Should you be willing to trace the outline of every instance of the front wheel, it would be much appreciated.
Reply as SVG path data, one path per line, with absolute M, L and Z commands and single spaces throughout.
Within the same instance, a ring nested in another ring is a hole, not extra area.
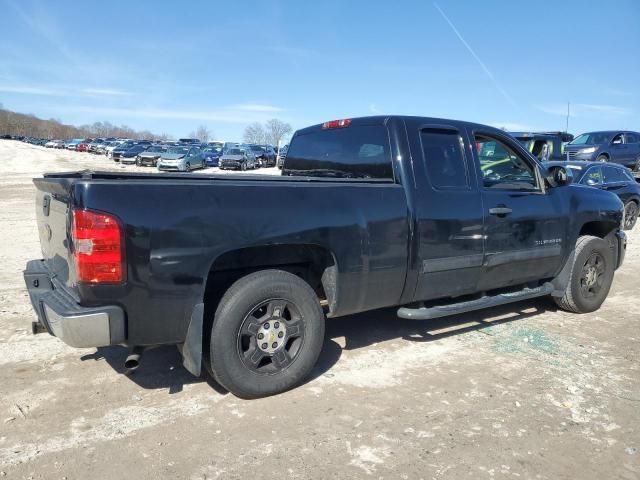
M 558 306 L 564 310 L 576 313 L 585 313 L 592 312 L 600 308 L 607 296 L 611 286 L 615 269 L 613 255 L 608 243 L 599 237 L 589 236 L 580 236 L 577 242 L 569 280 L 563 296 L 559 298 L 554 298 Z
M 624 208 L 625 212 L 625 216 L 624 229 L 627 230 L 632 230 L 634 227 L 638 218 L 639 208 L 638 204 L 634 201 L 630 201 L 626 203 Z
M 187 162 L 185 166 L 185 171 L 187 172 L 191 171 L 191 166 L 189 162 Z
M 246 162 L 243 162 L 240 167 L 241 171 L 246 171 L 247 167 L 247 166 Z
M 263 270 L 246 276 L 235 282 L 225 294 L 218 305 L 212 324 L 209 357 L 206 366 L 217 381 L 232 393 L 242 398 L 258 398 L 280 393 L 299 385 L 312 371 L 322 348 L 324 337 L 324 314 L 315 293 L 307 283 L 293 274 L 279 270 Z
M 601 162 L 604 163 L 609 161 L 609 158 L 605 155 L 599 155 L 596 160 L 597 162 Z

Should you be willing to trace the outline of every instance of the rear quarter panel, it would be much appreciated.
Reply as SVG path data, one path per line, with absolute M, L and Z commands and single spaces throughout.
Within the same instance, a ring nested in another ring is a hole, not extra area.
M 397 304 L 400 297 L 406 276 L 408 234 L 407 205 L 403 188 L 395 184 L 330 182 L 236 181 L 165 181 L 159 180 L 80 181 L 75 184 L 74 197 L 78 206 L 113 213 L 118 216 L 125 230 L 128 279 L 125 286 L 78 286 L 82 301 L 87 304 L 119 303 L 128 314 L 128 342 L 132 344 L 172 343 L 184 341 L 193 305 L 202 301 L 209 270 L 216 258 L 229 251 L 253 246 L 287 244 L 313 244 L 329 250 L 335 259 L 337 270 L 335 316 Z

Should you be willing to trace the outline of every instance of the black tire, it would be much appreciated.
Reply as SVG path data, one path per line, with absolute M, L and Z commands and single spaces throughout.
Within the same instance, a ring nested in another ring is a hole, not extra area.
M 235 282 L 224 295 L 217 307 L 211 331 L 209 359 L 205 364 L 210 373 L 219 383 L 236 396 L 247 399 L 265 397 L 286 391 L 302 383 L 311 372 L 316 363 L 324 342 L 324 314 L 315 293 L 307 283 L 293 274 L 279 270 L 262 270 L 248 275 Z M 266 353 L 263 348 L 278 337 L 269 333 L 262 334 L 265 328 L 284 328 L 285 332 L 274 352 Z
M 613 255 L 608 243 L 599 237 L 587 236 L 580 236 L 577 241 L 573 263 L 568 284 L 563 297 L 555 297 L 554 299 L 559 307 L 564 310 L 576 313 L 585 313 L 592 312 L 600 308 L 607 296 L 611 286 L 615 269 Z M 596 271 L 593 274 L 592 268 Z
M 240 170 L 242 171 L 246 171 L 247 167 L 246 162 L 243 162 L 241 165 Z
M 185 165 L 185 170 L 186 172 L 190 172 L 191 171 L 191 167 L 190 162 L 187 162 Z
M 609 161 L 609 159 L 607 155 L 601 154 L 596 159 L 597 162 L 601 162 L 604 163 Z
M 632 200 L 625 204 L 625 215 L 624 230 L 632 230 L 634 227 L 637 221 L 639 210 L 639 204 Z

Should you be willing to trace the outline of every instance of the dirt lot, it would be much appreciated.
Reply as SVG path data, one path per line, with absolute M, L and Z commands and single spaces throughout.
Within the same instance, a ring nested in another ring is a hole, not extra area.
M 185 372 L 175 348 L 158 348 L 147 353 L 139 370 L 131 376 L 121 375 L 125 349 L 71 349 L 49 335 L 31 336 L 30 323 L 34 318 L 20 274 L 26 260 L 39 257 L 31 178 L 47 171 L 110 167 L 105 157 L 45 149 L 11 141 L 0 141 L 0 254 L 3 268 L 0 272 L 0 477 L 59 479 L 168 478 L 205 479 L 224 478 L 315 478 L 437 479 L 441 478 L 640 479 L 640 327 L 635 295 L 640 285 L 640 230 L 631 234 L 626 263 L 617 273 L 609 299 L 598 313 L 580 316 L 559 311 L 545 299 L 428 323 L 400 321 L 391 309 L 328 321 L 326 342 L 320 363 L 309 383 L 289 393 L 258 401 L 242 401 Z

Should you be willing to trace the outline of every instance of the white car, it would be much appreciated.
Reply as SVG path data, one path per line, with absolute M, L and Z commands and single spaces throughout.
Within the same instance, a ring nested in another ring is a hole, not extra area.
M 51 140 L 47 142 L 43 145 L 47 148 L 55 148 L 57 144 L 57 141 L 53 140 Z

